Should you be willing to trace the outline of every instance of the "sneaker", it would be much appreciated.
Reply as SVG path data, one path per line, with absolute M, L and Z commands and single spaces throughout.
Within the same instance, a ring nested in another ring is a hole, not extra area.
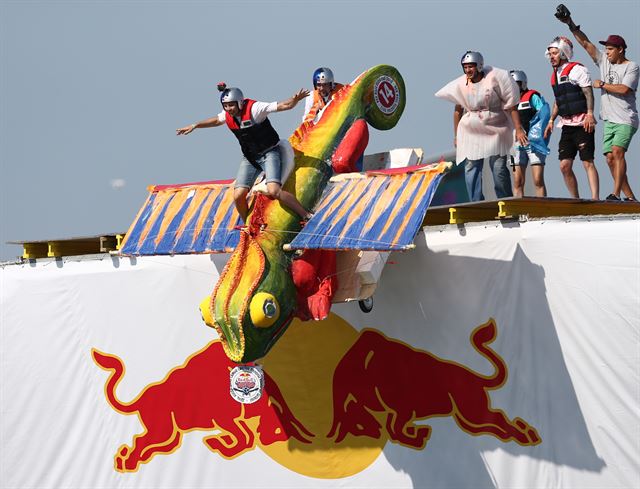
M 626 197 L 622 200 L 625 202 L 637 202 L 637 200 L 629 197 Z
M 613 194 L 609 194 L 606 198 L 605 200 L 608 201 L 620 201 L 621 199 L 615 195 Z

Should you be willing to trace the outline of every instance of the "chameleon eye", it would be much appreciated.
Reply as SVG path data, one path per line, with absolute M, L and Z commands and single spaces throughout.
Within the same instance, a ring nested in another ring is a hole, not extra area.
M 206 325 L 212 328 L 214 327 L 214 321 L 211 312 L 210 308 L 211 302 L 211 296 L 206 296 L 201 302 L 199 307 L 201 314 L 202 318 Z
M 259 292 L 252 298 L 249 310 L 252 323 L 259 328 L 267 328 L 274 324 L 279 317 L 280 313 L 279 305 L 276 298 L 271 294 L 264 292 Z

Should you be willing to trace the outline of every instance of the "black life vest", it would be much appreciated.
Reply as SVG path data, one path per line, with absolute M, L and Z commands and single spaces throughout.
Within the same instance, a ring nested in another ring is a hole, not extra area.
M 537 91 L 533 90 L 528 90 L 521 95 L 520 101 L 518 107 L 518 111 L 522 127 L 524 131 L 528 134 L 530 127 L 530 122 L 532 118 L 533 118 L 537 111 L 533 106 L 530 101 L 533 95 L 541 96 Z
M 560 77 L 557 76 L 557 70 L 554 70 L 551 76 L 551 83 L 555 97 L 559 115 L 564 117 L 587 112 L 587 103 L 586 98 L 580 87 L 570 82 L 569 77 L 570 71 L 577 65 L 583 66 L 579 63 L 573 62 L 567 64 L 560 74 Z
M 280 140 L 279 136 L 267 117 L 262 123 L 255 123 L 251 115 L 251 109 L 256 100 L 245 99 L 240 115 L 240 123 L 226 111 L 225 114 L 225 120 L 228 127 L 239 141 L 243 155 L 254 165 L 256 159 L 270 149 L 276 146 Z

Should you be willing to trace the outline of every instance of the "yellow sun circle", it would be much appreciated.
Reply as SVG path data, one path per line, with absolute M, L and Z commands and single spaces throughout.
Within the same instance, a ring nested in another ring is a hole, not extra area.
M 261 362 L 265 371 L 273 378 L 292 412 L 315 437 L 307 444 L 292 438 L 288 441 L 260 447 L 266 454 L 280 464 L 294 471 L 311 477 L 331 479 L 345 477 L 359 473 L 376 460 L 386 443 L 386 438 L 376 439 L 365 437 L 348 436 L 339 443 L 327 437 L 333 421 L 333 374 L 339 362 L 358 337 L 358 333 L 347 321 L 332 313 L 326 320 L 319 322 L 302 322 L 295 320 L 274 348 Z

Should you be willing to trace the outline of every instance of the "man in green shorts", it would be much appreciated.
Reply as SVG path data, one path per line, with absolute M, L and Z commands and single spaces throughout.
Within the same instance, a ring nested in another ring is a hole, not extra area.
M 601 119 L 605 121 L 604 130 L 603 151 L 614 180 L 614 190 L 605 200 L 620 201 L 622 191 L 626 196 L 625 201 L 635 201 L 636 197 L 628 184 L 625 154 L 632 138 L 638 129 L 639 121 L 636 103 L 636 94 L 640 73 L 638 64 L 626 58 L 626 42 L 620 35 L 610 35 L 606 40 L 598 42 L 606 47 L 604 51 L 599 51 L 596 47 L 572 20 L 570 16 L 559 20 L 567 23 L 574 36 L 600 69 L 601 79 L 593 81 L 593 87 L 601 90 Z

